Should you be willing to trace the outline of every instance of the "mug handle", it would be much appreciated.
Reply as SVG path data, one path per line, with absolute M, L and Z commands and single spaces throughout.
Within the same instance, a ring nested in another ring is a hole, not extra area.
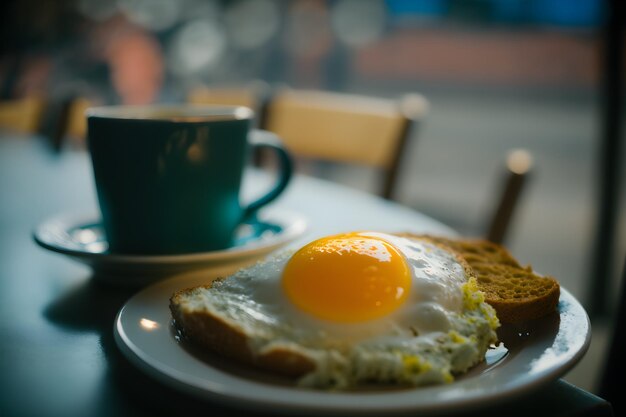
M 278 163 L 279 177 L 276 185 L 267 193 L 263 196 L 252 202 L 243 210 L 243 221 L 249 221 L 259 209 L 276 199 L 285 189 L 290 181 L 293 173 L 293 162 L 289 154 L 282 144 L 278 136 L 271 132 L 257 129 L 253 129 L 250 133 L 249 142 L 253 148 L 266 148 L 271 150 L 278 156 Z

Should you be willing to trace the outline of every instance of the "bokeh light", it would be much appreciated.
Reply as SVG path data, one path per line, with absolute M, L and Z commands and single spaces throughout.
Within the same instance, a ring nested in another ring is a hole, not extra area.
M 228 34 L 233 46 L 244 50 L 255 49 L 265 44 L 277 33 L 280 22 L 280 18 L 278 6 L 275 1 L 267 0 L 241 0 L 233 3 L 225 10 L 224 17 Z
M 339 0 L 333 8 L 331 16 L 332 22 L 332 26 L 338 38 L 346 44 L 355 47 L 363 46 L 380 38 L 384 32 L 387 14 L 384 1 L 380 0 L 358 1 L 360 0 Z
M 168 60 L 169 66 L 173 74 L 180 77 L 196 75 L 203 72 L 207 73 L 216 66 L 226 50 L 227 44 L 227 40 L 222 27 L 218 22 L 209 18 L 192 21 L 184 25 L 179 31 L 175 33 L 169 46 L 168 55 Z
M 221 1 L 217 0 L 179 0 L 181 4 L 180 11 L 180 15 L 181 21 L 196 20 L 194 19 L 206 18 L 218 20 L 222 13 Z
M 182 2 L 169 0 L 119 0 L 119 7 L 127 16 L 132 21 L 148 29 L 157 31 L 167 29 L 171 27 L 178 21 L 181 10 Z
M 327 8 L 321 2 L 301 0 L 303 1 L 293 2 L 289 12 L 285 36 L 284 37 L 285 46 L 288 52 L 295 56 L 317 57 L 322 55 L 329 49 L 332 35 Z

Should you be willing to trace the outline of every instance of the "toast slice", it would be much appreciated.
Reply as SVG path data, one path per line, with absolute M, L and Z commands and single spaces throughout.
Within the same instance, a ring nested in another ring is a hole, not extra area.
M 218 304 L 213 294 L 233 282 L 228 279 L 218 279 L 207 285 L 178 291 L 170 299 L 170 309 L 176 326 L 186 338 L 210 350 L 237 361 L 291 377 L 307 378 L 319 368 L 318 355 L 329 353 L 323 348 L 311 346 L 304 347 L 276 339 L 276 333 L 264 327 L 264 320 L 254 321 L 254 315 L 245 314 L 247 306 L 240 307 L 241 299 L 231 304 L 228 298 L 223 298 L 222 304 Z M 530 266 L 524 267 L 503 247 L 484 240 L 453 239 L 423 235 L 398 234 L 411 239 L 424 240 L 453 252 L 463 267 L 468 278 L 475 279 L 479 288 L 484 294 L 485 301 L 493 307 L 500 322 L 505 323 L 520 322 L 541 317 L 553 312 L 558 302 L 560 290 L 558 282 L 553 277 L 544 277 L 535 273 Z M 249 279 L 256 277 L 252 272 L 245 276 Z M 494 318 L 492 309 L 483 304 Z M 231 294 L 227 291 L 221 294 Z
M 375 349 L 376 345 L 353 351 L 348 348 L 324 341 L 319 332 L 311 333 L 302 339 L 284 336 L 293 331 L 294 337 L 302 333 L 295 323 L 281 322 L 279 328 L 270 320 L 264 319 L 265 313 L 254 298 L 246 296 L 242 282 L 259 278 L 258 271 L 251 272 L 249 267 L 228 278 L 218 279 L 207 285 L 179 290 L 171 296 L 169 305 L 175 326 L 185 338 L 202 347 L 237 361 L 284 375 L 297 378 L 306 386 L 318 386 L 325 387 L 337 383 L 340 387 L 343 380 L 327 378 L 358 378 L 388 381 L 407 381 L 393 378 L 404 376 L 403 371 L 406 367 L 406 375 L 423 375 L 416 377 L 417 384 L 442 383 L 453 377 L 450 372 L 464 372 L 462 366 L 471 366 L 468 359 L 459 359 L 451 369 L 443 367 L 433 367 L 428 363 L 413 358 L 416 354 L 429 356 L 434 355 L 431 344 L 406 344 L 405 351 L 399 350 Z M 494 310 L 484 303 L 481 297 L 470 297 L 474 305 L 466 308 L 467 321 L 455 321 L 457 329 L 476 329 L 463 337 L 456 331 L 441 336 L 436 343 L 449 343 L 445 347 L 437 345 L 448 352 L 456 350 L 465 352 L 456 358 L 476 357 L 477 361 L 485 357 L 480 352 L 487 349 L 497 336 L 494 331 L 498 324 Z M 475 283 L 474 271 L 461 256 L 444 245 L 419 237 L 431 246 L 441 247 L 463 267 L 465 277 Z M 274 260 L 289 259 L 290 255 L 277 254 Z M 346 367 L 355 366 L 354 371 L 347 372 Z M 472 349 L 465 351 L 464 346 L 472 344 Z M 477 294 L 474 285 L 471 294 Z M 393 358 L 402 358 L 398 363 Z
M 479 289 L 485 293 L 485 301 L 495 309 L 499 320 L 503 323 L 509 323 L 537 319 L 555 311 L 559 300 L 560 288 L 558 281 L 552 277 L 539 275 L 529 266 L 522 266 L 504 246 L 480 239 L 456 239 L 432 236 L 427 237 L 433 241 L 449 247 L 466 260 L 473 270 L 477 278 Z
M 259 354 L 254 354 L 248 345 L 249 337 L 243 329 L 239 328 L 237 324 L 220 316 L 206 309 L 199 309 L 193 305 L 194 296 L 210 288 L 221 279 L 219 279 L 208 285 L 176 291 L 170 299 L 170 309 L 176 327 L 187 338 L 202 346 L 234 360 L 290 377 L 299 377 L 315 369 L 316 365 L 311 358 L 286 346 L 277 346 Z

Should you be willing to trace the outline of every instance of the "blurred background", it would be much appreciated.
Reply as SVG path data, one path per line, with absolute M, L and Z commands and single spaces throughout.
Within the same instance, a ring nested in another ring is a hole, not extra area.
M 68 0 L 64 1 L 4 0 L 0 6 L 0 100 L 7 101 L 39 96 L 46 102 L 36 129 L 60 151 L 80 147 L 80 138 L 59 138 L 59 115 L 68 101 L 78 98 L 89 104 L 130 104 L 184 102 L 198 88 L 263 82 L 267 85 L 346 92 L 389 98 L 413 91 L 426 96 L 430 112 L 404 154 L 397 200 L 446 223 L 467 235 L 482 235 L 506 155 L 511 149 L 524 148 L 533 153 L 534 170 L 513 220 L 507 244 L 516 256 L 543 273 L 553 275 L 580 300 L 587 304 L 591 282 L 597 278 L 593 265 L 598 210 L 602 108 L 605 2 L 594 0 L 296 0 L 292 1 L 262 0 L 215 1 L 207 0 Z M 594 319 L 594 343 L 584 362 L 567 377 L 582 388 L 594 390 L 605 347 L 607 322 L 600 316 Z M 615 294 L 626 251 L 625 181 L 616 186 L 617 221 L 613 226 L 616 243 L 608 260 L 609 292 Z M 321 175 L 367 190 L 371 183 L 370 171 L 327 167 Z M 618 178 L 626 178 L 624 165 L 618 166 Z M 624 160 L 623 145 L 619 157 Z

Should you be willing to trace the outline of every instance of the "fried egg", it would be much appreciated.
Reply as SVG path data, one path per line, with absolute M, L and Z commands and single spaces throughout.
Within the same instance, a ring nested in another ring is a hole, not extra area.
M 196 293 L 190 302 L 192 308 L 209 308 L 212 313 L 235 325 L 246 336 L 250 351 L 257 355 L 276 349 L 286 349 L 308 358 L 315 363 L 315 369 L 300 378 L 299 383 L 304 386 L 344 388 L 370 382 L 418 385 L 451 382 L 454 378 L 482 360 L 490 344 L 496 340 L 495 330 L 499 324 L 493 309 L 485 303 L 468 266 L 458 259 L 454 253 L 426 239 L 416 239 L 375 232 L 356 232 L 325 237 L 314 241 L 295 251 L 285 251 L 214 283 L 212 287 Z

